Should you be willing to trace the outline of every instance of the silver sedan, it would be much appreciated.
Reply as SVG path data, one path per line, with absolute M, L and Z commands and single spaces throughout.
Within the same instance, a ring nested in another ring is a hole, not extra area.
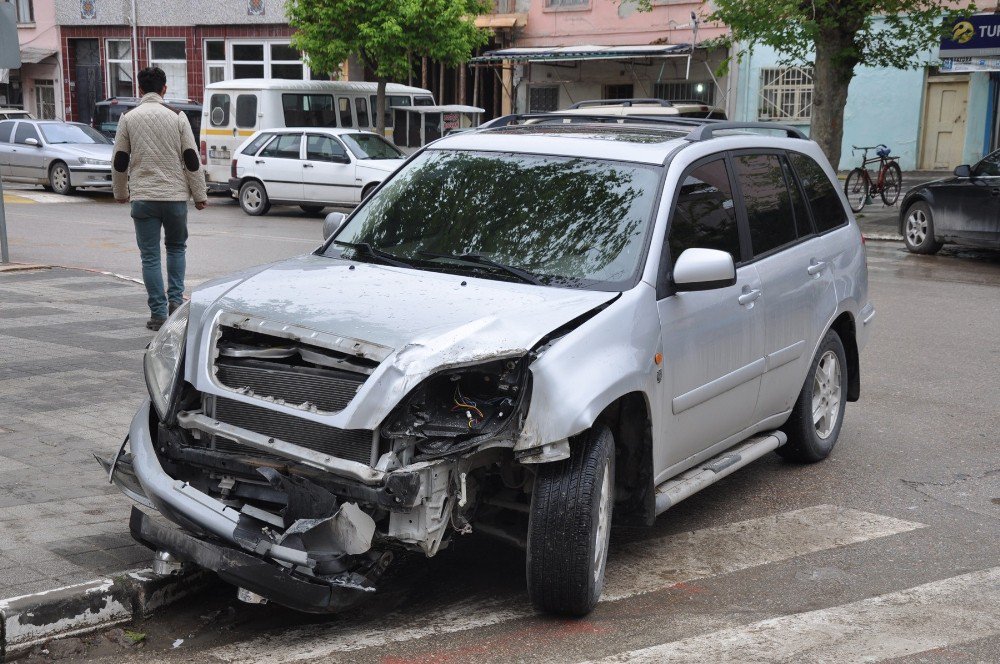
M 111 165 L 113 145 L 106 137 L 84 124 L 50 120 L 0 120 L 0 175 L 6 181 L 23 182 L 42 185 L 60 194 L 70 194 L 76 187 L 109 187 L 111 183 Z

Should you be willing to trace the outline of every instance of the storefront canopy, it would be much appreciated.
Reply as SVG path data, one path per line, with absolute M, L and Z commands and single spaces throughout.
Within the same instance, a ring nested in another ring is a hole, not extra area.
M 49 57 L 56 55 L 57 51 L 53 50 L 27 47 L 21 47 L 20 52 L 21 60 L 22 64 L 36 64 Z
M 531 48 L 512 48 L 490 51 L 471 59 L 471 63 L 478 64 L 506 61 L 517 62 L 542 62 L 596 60 L 613 60 L 637 58 L 659 58 L 687 56 L 693 52 L 690 44 L 676 44 L 671 45 L 603 46 L 595 45 Z

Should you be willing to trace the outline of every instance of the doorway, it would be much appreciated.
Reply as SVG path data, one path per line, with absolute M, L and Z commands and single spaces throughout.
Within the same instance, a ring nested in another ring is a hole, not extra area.
M 89 125 L 93 118 L 97 101 L 102 98 L 103 85 L 101 71 L 99 39 L 76 39 L 70 41 L 73 60 L 76 62 L 74 74 L 74 98 L 76 109 L 76 120 Z
M 920 169 L 925 170 L 950 170 L 961 162 L 965 140 L 969 82 L 966 76 L 942 76 L 927 79 L 926 87 L 921 148 Z
M 36 114 L 39 119 L 56 119 L 55 85 L 53 80 L 42 80 L 36 79 L 33 81 L 34 87 L 34 94 L 35 110 Z

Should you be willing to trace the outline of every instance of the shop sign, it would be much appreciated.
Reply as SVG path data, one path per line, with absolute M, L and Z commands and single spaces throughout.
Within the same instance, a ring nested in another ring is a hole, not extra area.
M 982 14 L 960 19 L 953 24 L 951 28 L 941 40 L 939 53 L 940 57 L 993 56 L 1000 56 L 1000 14 Z
M 994 57 L 975 57 L 953 58 L 944 58 L 940 67 L 940 73 L 974 72 L 977 71 L 1000 71 L 1000 56 Z

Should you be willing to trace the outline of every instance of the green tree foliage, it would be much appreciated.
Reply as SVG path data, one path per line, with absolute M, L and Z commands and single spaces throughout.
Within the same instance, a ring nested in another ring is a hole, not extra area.
M 310 67 L 322 71 L 337 71 L 349 56 L 357 55 L 364 64 L 374 71 L 379 83 L 376 115 L 380 132 L 384 128 L 385 82 L 389 79 L 403 80 L 407 78 L 414 60 L 424 56 L 453 66 L 466 61 L 474 49 L 488 40 L 488 33 L 475 27 L 474 16 L 488 11 L 486 0 L 289 0 L 285 7 L 289 23 L 296 31 L 292 39 L 293 45 L 306 54 Z
M 813 64 L 814 91 L 811 119 L 811 137 L 818 142 L 834 166 L 839 164 L 843 131 L 843 117 L 848 87 L 858 65 L 875 67 L 914 68 L 924 65 L 921 55 L 938 43 L 943 31 L 961 16 L 975 12 L 974 6 L 958 10 L 958 0 L 714 0 L 714 10 L 708 19 L 721 22 L 729 28 L 730 34 L 720 45 L 736 44 L 749 50 L 758 45 L 768 46 L 779 52 L 784 64 Z M 877 107 L 878 99 L 872 99 L 873 109 Z

